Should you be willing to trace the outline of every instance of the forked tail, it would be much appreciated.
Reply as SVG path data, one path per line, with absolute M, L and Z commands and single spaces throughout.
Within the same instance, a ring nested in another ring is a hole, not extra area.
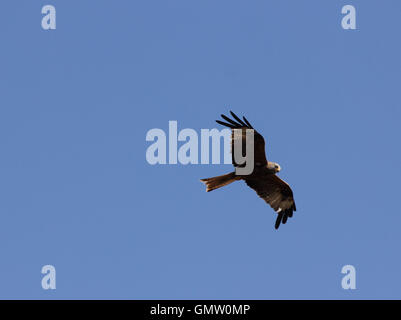
M 222 187 L 231 183 L 237 180 L 240 180 L 241 178 L 233 172 L 227 174 L 215 177 L 203 179 L 201 179 L 201 182 L 205 183 L 206 187 L 206 191 L 208 192 L 218 188 Z

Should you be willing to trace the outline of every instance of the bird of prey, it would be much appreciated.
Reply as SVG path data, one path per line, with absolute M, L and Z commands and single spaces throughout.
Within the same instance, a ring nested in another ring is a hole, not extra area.
M 234 139 L 237 135 L 234 135 L 234 129 L 241 129 L 239 137 L 242 141 L 242 150 L 245 150 L 246 144 L 246 130 L 253 130 L 254 134 L 253 146 L 254 150 L 254 168 L 251 174 L 247 175 L 237 175 L 235 171 L 227 174 L 211 178 L 201 179 L 206 186 L 206 191 L 208 192 L 227 185 L 238 180 L 244 180 L 249 187 L 255 190 L 259 197 L 260 197 L 274 209 L 277 214 L 275 229 L 279 229 L 280 223 L 286 224 L 288 218 L 291 218 L 296 208 L 292 190 L 288 184 L 276 175 L 281 169 L 280 165 L 274 162 L 267 161 L 265 153 L 265 142 L 263 136 L 256 131 L 244 116 L 242 120 L 230 110 L 233 120 L 224 115 L 220 115 L 227 123 L 216 119 L 216 122 L 224 126 L 231 128 L 231 147 L 233 158 L 233 163 L 234 167 L 242 166 L 234 162 Z

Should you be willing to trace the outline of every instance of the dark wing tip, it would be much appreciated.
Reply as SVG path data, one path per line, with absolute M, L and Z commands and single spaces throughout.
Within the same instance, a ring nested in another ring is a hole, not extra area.
M 248 126 L 235 114 L 235 113 L 230 110 L 231 115 L 233 116 L 236 121 L 237 121 L 242 125 L 246 127 Z
M 277 230 L 279 228 L 281 221 L 283 217 L 283 213 L 281 212 L 279 213 L 278 214 L 275 224 L 275 229 Z
M 218 124 L 228 127 L 232 129 L 236 128 L 236 126 L 229 124 L 219 120 L 215 120 Z
M 221 114 L 221 117 L 225 120 L 229 122 L 231 124 L 238 128 L 241 128 L 241 125 L 238 123 L 229 118 L 223 114 Z
M 246 120 L 245 116 L 243 116 L 243 119 L 247 125 L 250 129 L 253 129 L 252 125 L 251 125 L 247 119 Z
M 222 125 L 232 128 L 240 128 L 245 127 L 251 129 L 253 129 L 252 125 L 249 122 L 244 116 L 243 119 L 245 121 L 243 121 L 232 111 L 230 111 L 230 112 L 232 116 L 236 121 L 233 120 L 223 114 L 221 114 L 221 117 L 228 122 L 219 121 L 221 120 L 216 120 L 216 122 Z

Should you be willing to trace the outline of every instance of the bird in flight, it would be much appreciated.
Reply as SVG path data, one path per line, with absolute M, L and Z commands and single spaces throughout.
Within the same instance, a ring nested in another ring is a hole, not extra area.
M 265 142 L 263 136 L 256 131 L 244 116 L 242 120 L 230 110 L 233 120 L 224 115 L 220 115 L 227 123 L 216 119 L 216 122 L 224 126 L 231 128 L 231 148 L 234 167 L 240 167 L 245 165 L 236 163 L 234 157 L 235 138 L 239 136 L 242 144 L 242 150 L 245 150 L 246 144 L 246 130 L 253 130 L 254 134 L 253 146 L 254 150 L 254 164 L 252 173 L 248 175 L 237 175 L 235 171 L 230 173 L 215 177 L 203 179 L 200 180 L 205 183 L 207 192 L 220 188 L 238 180 L 244 180 L 247 185 L 251 188 L 268 204 L 274 209 L 277 214 L 275 225 L 275 229 L 278 229 L 281 223 L 285 224 L 288 218 L 291 218 L 296 208 L 292 190 L 288 184 L 276 175 L 281 169 L 280 165 L 274 162 L 267 161 L 265 151 Z M 233 133 L 236 128 L 241 130 L 238 136 Z

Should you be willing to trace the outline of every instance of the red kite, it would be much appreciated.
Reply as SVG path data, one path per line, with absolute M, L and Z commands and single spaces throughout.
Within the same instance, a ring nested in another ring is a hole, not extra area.
M 247 175 L 237 175 L 235 171 L 224 175 L 200 180 L 206 184 L 206 191 L 208 192 L 229 184 L 237 180 L 244 180 L 249 187 L 255 190 L 258 195 L 275 210 L 278 215 L 275 224 L 275 230 L 279 227 L 281 222 L 285 224 L 288 218 L 293 216 L 293 212 L 296 211 L 296 207 L 292 191 L 290 187 L 286 182 L 282 180 L 276 175 L 281 169 L 280 165 L 274 162 L 267 161 L 265 153 L 265 142 L 263 136 L 258 133 L 252 126 L 244 116 L 243 121 L 230 110 L 231 114 L 236 121 L 233 120 L 224 115 L 220 115 L 227 123 L 222 121 L 216 120 L 216 122 L 227 127 L 231 128 L 232 133 L 231 138 L 231 147 L 233 158 L 233 163 L 234 167 L 239 167 L 244 166 L 234 162 L 234 129 L 240 129 L 240 139 L 242 131 L 242 150 L 245 150 L 246 142 L 246 130 L 253 130 L 254 134 L 254 168 L 251 174 Z

